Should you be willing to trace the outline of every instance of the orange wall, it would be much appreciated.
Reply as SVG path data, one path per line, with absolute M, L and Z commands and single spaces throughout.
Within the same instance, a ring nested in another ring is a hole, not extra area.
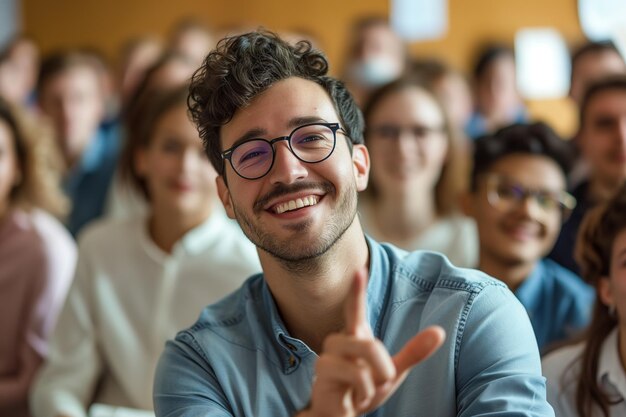
M 312 1 L 274 0 L 130 0 L 22 0 L 23 22 L 25 30 L 39 41 L 44 51 L 66 46 L 96 45 L 112 58 L 126 38 L 147 33 L 164 35 L 177 19 L 190 15 L 202 18 L 217 28 L 238 25 L 261 25 L 274 30 L 306 29 L 316 34 L 331 60 L 331 71 L 338 72 L 350 22 L 357 16 L 374 13 L 383 14 L 388 12 L 388 0 L 318 0 Z M 571 44 L 582 40 L 575 0 L 449 0 L 449 31 L 446 37 L 437 41 L 411 44 L 410 51 L 417 56 L 437 56 L 464 70 L 469 69 L 475 48 L 486 40 L 492 39 L 512 43 L 516 29 L 524 27 L 550 26 L 559 30 Z M 572 112 L 565 101 L 529 102 L 531 113 L 550 121 L 562 132 L 568 133 L 572 128 Z

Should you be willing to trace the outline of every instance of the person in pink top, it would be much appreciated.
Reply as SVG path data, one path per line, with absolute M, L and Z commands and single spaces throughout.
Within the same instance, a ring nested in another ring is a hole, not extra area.
M 0 334 L 0 415 L 10 417 L 29 416 L 27 401 L 30 386 L 36 372 L 46 355 L 48 338 L 51 333 L 73 276 L 76 260 L 76 249 L 74 241 L 62 225 L 51 215 L 62 215 L 67 208 L 67 204 L 59 188 L 52 150 L 47 148 L 46 137 L 28 127 L 17 111 L 4 100 L 0 99 Z

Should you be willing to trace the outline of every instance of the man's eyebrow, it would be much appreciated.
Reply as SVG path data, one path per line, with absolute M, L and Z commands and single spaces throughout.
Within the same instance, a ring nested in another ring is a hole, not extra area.
M 302 116 L 304 117 L 299 117 L 293 118 L 289 121 L 288 126 L 290 128 L 294 128 L 298 127 L 302 125 L 313 123 L 326 123 L 327 121 L 322 118 L 318 116 Z
M 241 136 L 232 144 L 231 148 L 233 148 L 239 144 L 246 141 L 250 139 L 259 138 L 263 137 L 262 136 L 267 134 L 267 130 L 259 128 L 254 128 L 249 130 Z
M 267 130 L 262 128 L 254 128 L 249 130 L 238 138 L 232 145 L 231 149 L 241 143 L 251 139 L 264 138 L 265 135 L 267 135 Z M 293 118 L 288 122 L 287 127 L 293 129 L 305 124 L 314 123 L 325 123 L 327 121 L 317 116 L 304 116 L 302 117 L 297 117 Z

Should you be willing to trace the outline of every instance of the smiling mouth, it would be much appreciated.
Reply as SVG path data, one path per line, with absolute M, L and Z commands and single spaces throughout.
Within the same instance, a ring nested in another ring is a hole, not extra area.
M 302 198 L 299 198 L 275 205 L 272 209 L 273 212 L 277 214 L 281 214 L 289 211 L 293 211 L 305 207 L 316 205 L 319 201 L 319 197 L 314 195 L 310 195 Z

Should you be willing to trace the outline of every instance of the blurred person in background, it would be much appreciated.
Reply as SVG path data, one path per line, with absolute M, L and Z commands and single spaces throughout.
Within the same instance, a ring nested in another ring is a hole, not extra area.
M 500 128 L 510 124 L 523 122 L 527 119 L 526 110 L 518 91 L 517 87 L 514 51 L 509 47 L 501 45 L 488 45 L 481 50 L 477 57 L 473 72 L 473 84 L 475 104 L 475 109 L 465 129 L 469 138 L 476 138 L 485 134 L 491 133 Z
M 35 417 L 84 417 L 92 403 L 152 411 L 152 383 L 156 363 L 166 340 L 174 337 L 177 331 L 192 324 L 204 306 L 219 299 L 239 287 L 246 277 L 261 270 L 254 246 L 247 241 L 235 223 L 227 219 L 216 193 L 216 173 L 205 154 L 197 132 L 187 113 L 187 86 L 153 95 L 145 112 L 139 134 L 129 137 L 122 159 L 122 176 L 147 200 L 147 214 L 123 219 L 109 219 L 91 225 L 79 238 L 79 256 L 76 276 L 52 340 L 51 353 L 34 386 L 31 397 L 32 412 Z
M 584 94 L 590 85 L 594 82 L 611 75 L 626 74 L 626 64 L 613 43 L 609 42 L 587 42 L 573 51 L 571 59 L 571 72 L 569 96 L 576 105 L 576 111 L 581 106 Z M 571 142 L 578 156 L 575 166 L 569 176 L 568 181 L 571 187 L 575 187 L 588 178 L 589 174 L 589 166 L 585 163 L 585 159 L 580 154 L 580 148 L 576 135 Z
M 6 44 L 0 54 L 0 96 L 6 100 L 14 104 L 26 107 L 31 107 L 34 101 L 35 89 L 39 67 L 39 49 L 33 39 L 23 35 L 18 35 Z
M 570 417 L 620 417 L 626 414 L 626 297 L 626 185 L 624 183 L 610 200 L 593 209 L 585 216 L 576 244 L 576 257 L 581 267 L 582 275 L 596 290 L 596 298 L 592 320 L 585 335 L 567 346 L 552 352 L 543 359 L 542 365 L 543 373 L 547 380 L 547 396 L 557 416 Z
M 443 61 L 435 59 L 415 59 L 411 61 L 409 70 L 411 74 L 423 80 L 426 85 L 434 92 L 443 105 L 447 113 L 449 120 L 457 134 L 464 134 L 464 130 L 471 116 L 473 108 L 473 99 L 471 90 L 468 82 L 462 73 L 449 66 Z
M 588 42 L 579 46 L 572 52 L 571 61 L 571 71 L 569 96 L 579 107 L 582 103 L 583 97 L 585 92 L 593 82 L 597 81 L 610 75 L 626 74 L 626 64 L 615 46 L 612 42 Z
M 103 119 L 100 124 L 101 129 L 105 135 L 119 137 L 120 135 L 119 128 L 121 105 L 119 93 L 115 75 L 109 60 L 99 49 L 92 47 L 83 47 L 78 52 L 91 59 L 94 68 L 97 69 L 102 88 L 104 104 L 104 112 Z
M 594 296 L 593 290 L 584 284 L 575 274 L 551 260 L 545 258 L 554 244 L 564 219 L 577 203 L 566 191 L 566 175 L 572 162 L 570 148 L 550 127 L 542 123 L 512 125 L 474 141 L 474 166 L 471 177 L 471 191 L 463 198 L 465 212 L 476 220 L 480 241 L 478 269 L 503 281 L 516 296 L 527 310 L 540 350 L 555 342 L 564 340 L 581 331 L 588 323 Z
M 159 60 L 163 53 L 164 49 L 163 45 L 156 37 L 145 36 L 132 39 L 128 41 L 123 45 L 120 56 L 120 63 L 118 79 L 122 107 L 124 108 L 134 94 L 144 78 L 147 71 Z
M 169 48 L 170 50 L 188 57 L 193 63 L 195 68 L 199 67 L 206 56 L 216 46 L 216 39 L 210 27 L 200 20 L 193 18 L 185 18 L 175 25 L 169 37 Z
M 54 53 L 43 60 L 38 81 L 38 104 L 42 114 L 51 121 L 55 131 L 56 141 L 64 160 L 66 168 L 63 181 L 63 188 L 73 204 L 67 222 L 67 227 L 75 237 L 83 226 L 103 214 L 107 194 L 117 161 L 119 150 L 119 137 L 108 135 L 100 128 L 105 114 L 104 93 L 100 70 L 90 56 L 76 51 Z
M 63 216 L 67 207 L 67 202 L 59 187 L 59 165 L 54 166 L 55 154 L 51 136 L 32 125 L 33 120 L 26 120 L 16 108 L 0 97 L 0 289 L 0 327 L 2 334 L 0 341 L 0 415 L 10 417 L 29 417 L 27 398 L 35 373 L 48 353 L 48 342 L 74 273 L 76 258 L 76 247 L 73 239 L 54 215 Z
M 408 55 L 406 46 L 400 37 L 392 30 L 387 19 L 379 16 L 369 16 L 358 20 L 351 26 L 350 38 L 346 55 L 342 79 L 355 99 L 358 105 L 363 106 L 367 100 L 370 93 L 381 86 L 394 80 L 402 75 L 407 65 Z
M 149 108 L 148 104 L 160 92 L 172 89 L 188 83 L 195 68 L 193 61 L 186 56 L 175 52 L 167 52 L 146 70 L 133 95 L 128 101 L 122 115 L 124 127 L 124 141 L 133 141 L 132 137 L 141 134 L 137 131 L 143 123 L 145 109 Z M 146 209 L 145 199 L 132 187 L 124 186 L 125 181 L 120 178 L 119 165 L 112 183 L 107 203 L 106 212 L 107 216 L 120 217 L 131 216 L 135 214 L 145 213 Z
M 621 185 L 626 179 L 626 75 L 616 75 L 593 82 L 583 97 L 579 113 L 579 128 L 576 138 L 581 157 L 588 167 L 588 178 L 570 191 L 578 203 L 571 215 L 564 224 L 550 257 L 563 266 L 578 273 L 578 267 L 574 259 L 574 245 L 579 227 L 586 212 L 595 205 L 607 200 Z
M 401 78 L 374 92 L 365 107 L 364 114 L 366 124 L 365 141 L 370 153 L 371 165 L 369 190 L 360 195 L 359 211 L 364 230 L 377 240 L 390 242 L 406 250 L 426 249 L 443 253 L 457 266 L 466 267 L 475 266 L 477 261 L 478 239 L 472 221 L 460 215 L 457 204 L 458 197 L 463 187 L 462 180 L 463 170 L 466 166 L 460 148 L 459 138 L 454 133 L 449 123 L 444 109 L 436 97 L 417 80 L 410 78 Z

